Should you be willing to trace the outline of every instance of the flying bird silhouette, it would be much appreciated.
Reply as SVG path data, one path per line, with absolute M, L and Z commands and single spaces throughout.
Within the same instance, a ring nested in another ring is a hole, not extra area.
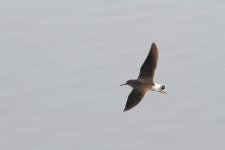
M 139 74 L 138 79 L 134 79 L 128 80 L 125 84 L 121 84 L 120 86 L 127 85 L 131 86 L 133 89 L 129 95 L 128 97 L 124 111 L 126 111 L 132 108 L 138 104 L 140 103 L 146 93 L 146 92 L 151 91 L 149 90 L 156 91 L 162 93 L 167 94 L 165 91 L 166 86 L 167 85 L 154 83 L 153 78 L 154 78 L 155 70 L 157 66 L 158 58 L 158 49 L 155 43 L 153 42 L 152 44 L 148 55 L 140 69 L 140 73 Z

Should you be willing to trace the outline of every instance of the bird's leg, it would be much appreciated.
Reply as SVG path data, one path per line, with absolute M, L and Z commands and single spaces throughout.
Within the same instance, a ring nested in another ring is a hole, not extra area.
M 160 93 L 167 94 L 167 92 L 166 92 L 162 90 L 163 91 L 159 91 Z

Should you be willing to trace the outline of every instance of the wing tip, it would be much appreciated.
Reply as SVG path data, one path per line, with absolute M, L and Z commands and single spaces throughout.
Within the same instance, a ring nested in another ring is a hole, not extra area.
M 123 111 L 124 112 L 129 110 L 129 109 L 125 107 Z
M 152 42 L 152 46 L 150 47 L 154 48 L 157 48 L 157 46 L 155 42 Z
M 133 108 L 135 106 L 129 107 L 130 106 L 125 106 L 125 107 L 123 111 L 124 112 L 129 110 Z

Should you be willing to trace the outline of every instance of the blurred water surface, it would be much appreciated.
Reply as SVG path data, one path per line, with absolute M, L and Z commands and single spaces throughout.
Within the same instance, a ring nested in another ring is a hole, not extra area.
M 202 149 L 209 150 L 213 149 L 224 150 L 225 146 L 225 96 L 224 92 L 225 74 L 225 29 L 225 2 L 208 0 L 187 1 L 169 0 L 150 1 L 146 0 L 136 1 L 103 1 L 99 0 L 75 1 L 70 0 L 62 1 L 34 1 L 22 0 L 20 1 L 4 1 L 0 2 L 0 90 L 0 149 L 9 150 L 19 149 L 24 150 L 59 150 L 63 149 L 102 150 L 110 149 L 125 150 L 147 150 L 151 149 L 158 150 L 179 150 Z M 123 113 L 124 106 L 131 87 L 119 87 L 125 80 L 138 77 L 139 69 L 145 58 L 153 41 L 157 44 L 160 52 L 158 67 L 156 73 L 155 82 L 167 84 L 168 95 L 164 95 L 156 92 L 149 93 L 139 105 L 130 111 Z

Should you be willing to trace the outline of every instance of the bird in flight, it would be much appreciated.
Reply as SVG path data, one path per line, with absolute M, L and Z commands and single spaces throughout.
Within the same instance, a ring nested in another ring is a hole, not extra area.
M 131 86 L 133 89 L 129 95 L 128 97 L 124 111 L 130 110 L 131 109 L 135 106 L 140 103 L 146 93 L 146 92 L 151 91 L 149 90 L 156 91 L 162 93 L 167 94 L 165 91 L 166 85 L 162 84 L 158 84 L 153 81 L 155 70 L 157 66 L 158 56 L 158 49 L 155 43 L 153 42 L 150 49 L 149 53 L 142 66 L 141 66 L 139 75 L 137 79 L 133 79 L 129 80 L 125 83 L 120 85 L 120 86 L 127 85 Z

